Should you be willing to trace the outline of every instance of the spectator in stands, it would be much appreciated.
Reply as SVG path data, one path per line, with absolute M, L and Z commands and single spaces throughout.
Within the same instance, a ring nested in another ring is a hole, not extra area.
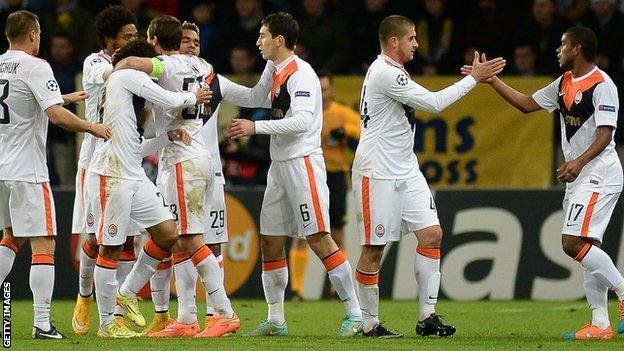
M 6 28 L 6 22 L 8 15 L 15 11 L 22 10 L 27 10 L 32 12 L 36 12 L 31 7 L 27 5 L 25 1 L 21 0 L 5 0 L 4 4 L 0 5 L 0 22 L 1 28 Z M 9 44 L 3 32 L 0 36 L 0 53 L 4 53 L 9 48 Z
M 76 91 L 76 76 L 81 72 L 82 67 L 79 61 L 77 61 L 71 36 L 65 33 L 58 32 L 50 39 L 50 55 L 48 61 L 53 71 L 62 95 Z M 50 155 L 53 159 L 53 163 L 59 178 L 59 185 L 73 186 L 76 172 L 76 147 L 75 134 L 50 123 L 48 134 L 48 144 L 51 150 Z M 66 107 L 73 112 L 75 112 L 75 105 L 71 105 Z
M 557 14 L 557 5 L 555 0 L 534 0 L 530 16 L 521 21 L 515 36 L 515 43 L 531 43 L 535 49 L 537 57 L 536 68 L 538 74 L 553 75 L 559 73 L 559 68 L 556 55 L 553 54 L 560 45 L 562 35 L 569 26 L 568 22 Z
M 350 20 L 349 29 L 352 47 L 351 54 L 352 68 L 351 73 L 358 74 L 363 74 L 367 71 L 370 64 L 376 58 L 380 51 L 379 45 L 376 39 L 378 38 L 378 29 L 381 22 L 385 17 L 391 14 L 391 9 L 389 5 L 389 0 L 362 0 L 363 4 L 356 8 Z
M 447 74 L 457 74 L 451 67 L 450 62 L 451 45 L 453 33 L 453 20 L 444 13 L 445 0 L 424 0 L 424 15 L 416 24 L 416 30 L 418 37 L 419 48 L 417 50 L 418 63 L 422 68 L 422 73 L 426 75 Z
M 531 44 L 525 43 L 527 44 L 520 44 L 515 46 L 513 52 L 513 67 L 510 74 L 526 77 L 531 77 L 536 75 L 536 59 L 537 59 L 535 51 Z
M 591 9 L 584 18 L 584 24 L 595 32 L 598 40 L 598 54 L 596 58 L 596 64 L 610 75 L 615 76 L 620 75 L 622 71 L 622 62 L 624 58 L 624 16 L 621 11 L 617 8 L 616 0 L 591 0 Z
M 589 0 L 558 0 L 558 11 L 560 15 L 568 21 L 573 24 L 578 24 L 585 15 L 588 10 L 589 4 Z
M 146 32 L 149 25 L 152 17 L 151 17 L 147 8 L 144 3 L 144 0 L 120 0 L 120 5 L 125 7 L 131 11 L 136 16 L 137 20 L 137 29 L 139 37 L 146 38 Z
M 148 8 L 148 12 L 155 14 L 153 15 L 159 14 L 163 14 L 172 16 L 177 17 L 179 12 L 179 0 L 145 0 L 145 4 L 146 4 Z
M 511 28 L 512 22 L 500 5 L 499 1 L 495 0 L 476 0 L 476 7 L 469 11 L 473 11 L 468 17 L 465 28 L 463 32 L 463 41 L 464 47 L 474 46 L 478 48 L 480 52 L 485 52 L 494 57 L 501 56 L 505 56 L 509 57 L 512 43 L 509 39 L 513 33 Z
M 253 70 L 256 65 L 256 57 L 254 53 L 254 48 L 243 45 L 239 45 L 234 47 L 230 53 L 230 59 L 229 61 L 232 73 L 237 76 L 237 82 L 246 86 L 254 86 L 257 80 L 257 77 Z
M 94 21 L 94 17 L 90 12 L 79 6 L 77 0 L 55 0 L 55 6 L 53 11 L 44 16 L 44 25 L 42 30 L 50 38 L 60 32 L 64 33 L 70 37 L 71 41 L 74 46 L 77 57 L 81 59 L 85 57 L 97 49 L 97 43 L 95 35 Z M 50 41 L 42 41 L 41 44 L 44 48 L 43 52 L 48 52 L 50 48 Z
M 348 55 L 350 54 L 347 28 L 345 22 L 340 14 L 330 10 L 325 6 L 326 0 L 302 0 L 303 14 L 298 19 L 300 28 L 299 37 L 299 42 L 305 45 L 310 54 L 309 63 L 317 70 L 324 69 L 339 73 L 344 73 L 347 68 Z
M 199 2 L 193 7 L 192 12 L 193 22 L 199 27 L 200 45 L 200 56 L 217 67 L 221 67 L 224 65 L 218 62 L 217 48 L 222 44 L 216 42 L 216 23 L 214 13 L 214 5 L 207 2 Z

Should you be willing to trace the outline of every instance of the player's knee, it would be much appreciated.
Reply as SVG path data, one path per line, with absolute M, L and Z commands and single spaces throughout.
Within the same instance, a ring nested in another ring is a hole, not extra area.
M 220 256 L 221 254 L 221 245 L 219 244 L 209 244 L 207 245 L 216 257 Z
M 54 237 L 36 237 L 30 239 L 32 253 L 42 253 L 54 255 L 55 249 L 55 242 Z
M 123 246 L 123 251 L 127 251 L 134 250 L 134 236 L 128 236 Z
M 115 261 L 119 260 L 119 258 L 121 254 L 122 249 L 122 245 L 114 246 L 110 246 L 100 245 L 99 248 L 99 256 L 101 256 L 110 260 L 114 260 Z
M 581 238 L 573 236 L 567 235 L 562 235 L 562 248 L 565 253 L 572 258 L 576 257 L 583 247 L 587 242 Z
M 433 226 L 420 231 L 416 232 L 416 235 L 418 239 L 418 245 L 425 247 L 440 247 L 442 242 L 443 232 L 440 226 Z
M 261 235 L 261 243 L 263 259 L 264 261 L 279 259 L 285 257 L 284 250 L 284 244 L 282 238 L 278 237 L 274 237 L 263 235 Z
M 96 236 L 93 234 L 89 234 L 88 236 L 87 234 L 86 242 L 89 247 L 90 248 L 94 251 L 97 252 L 98 250 L 98 246 Z

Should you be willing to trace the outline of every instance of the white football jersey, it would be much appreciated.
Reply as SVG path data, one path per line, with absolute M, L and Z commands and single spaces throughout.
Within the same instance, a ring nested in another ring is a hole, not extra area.
M 170 109 L 194 106 L 196 102 L 195 94 L 188 92 L 172 92 L 164 89 L 152 81 L 147 74 L 134 70 L 126 69 L 112 73 L 106 83 L 106 88 L 104 106 L 103 123 L 111 128 L 112 137 L 108 140 L 97 145 L 89 167 L 89 171 L 102 175 L 113 177 L 136 180 L 141 180 L 146 176 L 142 167 L 141 143 L 143 139 L 143 132 L 139 118 L 147 100 L 155 105 Z
M 364 80 L 361 95 L 360 107 L 362 130 L 353 165 L 353 172 L 358 175 L 380 179 L 401 179 L 417 176 L 420 172 L 416 155 L 413 150 L 415 131 L 414 109 L 430 112 L 439 112 L 462 97 L 476 86 L 476 82 L 471 75 L 440 91 L 432 92 L 414 82 L 402 66 L 387 56 L 382 54 L 371 64 Z
M 105 87 L 104 74 L 113 70 L 111 57 L 103 50 L 88 56 L 84 61 L 83 66 L 82 84 L 83 88 L 89 95 L 85 102 L 85 116 L 86 120 L 92 123 L 101 123 L 101 111 Z M 87 168 L 89 164 L 98 139 L 90 134 L 85 133 L 80 149 L 78 161 L 78 168 Z
M 49 181 L 46 159 L 46 142 L 48 126 L 48 118 L 44 111 L 53 105 L 62 104 L 63 99 L 49 63 L 19 50 L 9 50 L 0 56 L 0 180 L 9 180 L 39 183 Z
M 565 160 L 570 161 L 575 159 L 586 151 L 597 137 L 597 126 L 612 126 L 616 129 L 619 106 L 617 87 L 606 73 L 596 67 L 582 77 L 574 78 L 569 70 L 550 84 L 534 93 L 532 97 L 541 107 L 551 112 L 559 110 L 561 129 L 561 144 Z M 616 193 L 622 191 L 623 177 L 621 164 L 615 149 L 615 143 L 612 136 L 611 141 L 601 153 L 583 167 L 582 171 L 574 182 L 566 183 L 568 192 L 580 186 L 597 192 Z
M 271 135 L 270 149 L 271 160 L 282 161 L 306 156 L 312 154 L 321 154 L 320 137 L 322 126 L 322 97 L 319 79 L 311 66 L 293 54 L 276 67 L 272 61 L 268 61 L 258 83 L 252 88 L 247 88 L 232 82 L 221 76 L 218 77 L 222 87 L 223 99 L 239 106 L 253 108 L 262 107 L 271 109 L 271 121 L 255 121 L 256 134 L 266 134 Z
M 190 147 L 180 141 L 173 142 L 164 147 L 161 153 L 162 166 L 171 166 L 177 163 L 190 159 L 207 155 L 205 142 L 200 132 L 204 124 L 204 119 L 199 106 L 193 106 L 182 109 L 169 109 L 155 105 L 154 112 L 156 135 L 175 129 L 184 129 L 192 138 Z M 193 92 L 203 85 L 205 80 L 212 72 L 212 67 L 203 60 L 195 56 L 177 54 L 173 55 L 161 55 L 156 58 L 164 65 L 164 70 L 157 83 L 166 90 L 179 92 Z

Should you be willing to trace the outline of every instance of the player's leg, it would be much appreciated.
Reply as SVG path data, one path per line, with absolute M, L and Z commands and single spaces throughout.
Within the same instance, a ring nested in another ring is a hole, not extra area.
M 30 287 L 33 294 L 34 323 L 33 332 L 33 338 L 50 338 L 59 339 L 64 337 L 50 324 L 50 308 L 54 285 L 54 276 L 55 272 L 54 261 L 54 257 L 55 241 L 53 236 L 30 238 L 31 249 L 32 253 L 32 260 L 30 274 Z
M 190 259 L 191 257 L 181 250 L 178 252 L 174 252 L 173 257 L 175 280 L 178 303 L 178 309 L 177 320 L 182 323 L 186 324 L 190 324 L 198 320 L 198 315 L 196 301 L 196 290 L 198 274 L 197 270 Z M 213 313 L 210 317 L 211 317 L 215 314 Z
M 622 306 L 624 299 L 624 278 L 614 265 L 612 259 L 599 247 L 603 236 L 620 193 L 602 194 L 586 190 L 579 190 L 572 194 L 566 194 L 565 205 L 565 214 L 562 237 L 562 243 L 564 252 L 577 261 L 596 279 L 609 289 L 614 290 L 618 298 L 618 305 Z M 567 333 L 563 338 L 570 339 L 612 338 L 613 334 L 610 325 L 606 328 L 601 328 L 591 323 L 576 333 Z M 624 331 L 624 324 L 620 320 L 620 325 Z
M 204 235 L 204 241 L 212 251 L 216 258 L 220 268 L 222 283 L 224 280 L 224 270 L 223 257 L 220 244 L 228 242 L 229 236 L 227 222 L 227 212 L 225 200 L 224 183 L 217 177 L 215 177 L 215 184 L 213 185 L 211 193 L 207 196 L 208 204 L 208 209 L 205 213 L 207 216 L 207 229 Z M 215 313 L 215 302 L 205 290 L 206 312 L 206 320 L 208 321 Z
M 221 280 L 224 284 L 224 266 L 223 257 L 221 249 L 221 244 L 217 243 L 218 244 L 212 244 L 208 243 L 204 236 L 204 241 L 211 250 L 215 256 L 219 265 L 221 274 Z M 208 291 L 205 291 L 206 311 L 206 317 L 208 318 L 212 317 L 215 313 L 215 302 L 208 293 Z
M 329 212 L 331 235 L 333 239 L 343 253 L 347 255 L 344 239 L 344 226 L 346 222 L 346 208 L 347 184 L 346 173 L 341 171 L 342 172 L 327 172 L 327 183 L 329 190 L 329 197 L 330 201 Z M 335 288 L 331 285 L 330 290 L 330 295 L 335 296 L 336 294 Z
M 296 299 L 303 300 L 303 284 L 305 277 L 305 272 L 308 260 L 308 245 L 306 240 L 301 238 L 293 238 L 290 250 L 289 251 L 290 288 Z
M 12 268 L 15 258 L 21 247 L 22 247 L 26 240 L 25 238 L 15 238 L 11 227 L 3 228 L 3 237 L 1 242 L 0 240 L 0 277 L 3 282 L 10 272 Z

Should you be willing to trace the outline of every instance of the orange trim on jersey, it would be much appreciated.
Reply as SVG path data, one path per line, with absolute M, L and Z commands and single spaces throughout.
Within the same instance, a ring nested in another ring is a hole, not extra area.
M 172 258 L 173 264 L 178 264 L 191 258 L 190 257 L 190 256 L 183 252 L 179 252 L 181 253 L 174 253 L 172 254 Z
M 440 259 L 441 257 L 441 252 L 440 248 L 432 248 L 422 247 L 418 246 L 416 250 L 418 254 L 422 255 L 431 259 Z
M 362 185 L 361 189 L 362 195 L 362 204 L 363 218 L 365 241 L 365 245 L 371 245 L 371 223 L 370 196 L 369 190 L 370 188 L 370 181 L 368 177 L 362 177 Z
M 360 283 L 364 285 L 375 285 L 379 283 L 379 272 L 371 273 L 367 273 L 359 271 L 361 270 L 356 270 L 355 275 L 355 280 Z
M 204 82 L 205 84 L 210 85 L 213 80 L 216 76 L 216 73 L 213 72 L 213 73 L 205 77 Z
M 53 254 L 43 253 L 34 253 L 33 252 L 32 257 L 31 265 L 54 265 L 54 256 Z
M 591 248 L 592 245 L 590 243 L 586 243 L 581 249 L 578 254 L 574 257 L 574 260 L 581 262 L 587 254 Z
M 191 260 L 195 266 L 196 266 L 201 263 L 201 262 L 212 254 L 212 252 L 208 246 L 204 245 L 203 245 L 191 255 Z
M 171 259 L 168 260 L 164 261 L 163 261 L 157 265 L 156 269 L 159 270 L 165 270 L 171 268 L 173 264 Z
M 103 268 L 112 269 L 117 269 L 118 267 L 118 262 L 104 257 L 102 256 L 98 256 L 96 260 L 96 265 Z
M 290 63 L 286 65 L 282 71 L 273 75 L 273 80 L 271 88 L 270 95 L 271 100 L 273 100 L 276 94 L 277 90 L 292 74 L 298 70 L 298 66 L 295 58 Z
M 334 269 L 344 263 L 347 259 L 347 258 L 341 250 L 337 250 L 322 260 L 322 262 L 328 272 Z
M 16 254 L 18 253 L 19 249 L 19 248 L 11 239 L 7 238 L 3 238 L 0 242 L 0 246 L 4 246 L 9 248 L 10 249 Z
M 286 258 L 285 258 L 277 260 L 264 262 L 262 264 L 262 271 L 270 271 L 279 269 L 287 267 L 287 263 Z
M 53 223 L 51 198 L 49 184 L 46 182 L 42 184 L 44 203 L 45 214 L 46 228 L 47 235 L 50 236 L 54 235 L 54 230 Z
M 96 235 L 97 237 L 97 241 L 98 245 L 101 245 L 104 228 L 105 215 L 106 207 L 106 177 L 99 174 L 99 189 L 100 211 L 100 218 Z
M 85 254 L 92 259 L 96 259 L 98 255 L 98 252 L 94 250 L 93 249 L 88 243 L 89 242 L 85 240 L 82 245 L 82 249 Z
M 595 205 L 597 202 L 599 194 L 596 192 L 594 192 L 591 197 L 586 209 L 581 229 L 581 237 L 587 237 L 589 232 L 589 228 L 591 219 Z
M 119 259 L 121 261 L 134 261 L 137 259 L 135 251 L 132 249 L 130 250 L 128 250 L 122 251 Z
M 570 110 L 575 99 L 576 93 L 579 91 L 584 92 L 599 83 L 604 82 L 605 79 L 598 69 L 591 74 L 587 77 L 579 81 L 573 82 L 572 73 L 569 71 L 564 73 L 563 80 L 559 94 L 563 94 L 563 100 L 567 109 Z
M 322 212 L 318 194 L 314 172 L 309 156 L 305 156 L 304 158 L 308 179 L 315 215 L 315 217 L 317 224 L 318 232 L 326 232 L 326 229 Z
M 170 252 L 161 248 L 151 239 L 149 239 L 145 244 L 143 248 L 143 249 L 146 254 L 159 261 L 161 261 L 171 254 L 170 253 Z
M 185 198 L 185 194 L 183 176 L 183 169 L 181 163 L 177 163 L 175 166 L 176 172 L 176 181 L 177 193 L 179 209 L 180 231 L 180 235 L 186 235 L 188 230 L 188 221 L 186 207 Z

